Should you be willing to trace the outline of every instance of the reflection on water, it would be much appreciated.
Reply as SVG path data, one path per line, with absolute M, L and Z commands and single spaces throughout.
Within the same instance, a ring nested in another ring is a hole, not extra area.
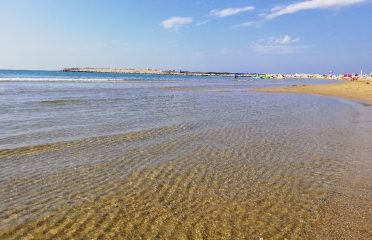
M 339 192 L 351 163 L 365 156 L 365 140 L 355 129 L 360 120 L 360 115 L 354 107 L 334 99 L 320 97 L 277 94 L 250 93 L 244 90 L 261 84 L 256 82 L 236 82 L 228 79 L 189 81 L 182 80 L 178 82 L 146 86 L 106 83 L 4 83 L 0 86 L 8 91 L 1 96 L 0 167 L 0 239 L 59 239 L 96 239 L 100 238 L 123 239 L 295 239 L 336 238 L 341 233 L 332 219 L 332 213 L 329 208 Z M 365 222 L 346 230 L 355 236 L 368 236 L 369 223 Z

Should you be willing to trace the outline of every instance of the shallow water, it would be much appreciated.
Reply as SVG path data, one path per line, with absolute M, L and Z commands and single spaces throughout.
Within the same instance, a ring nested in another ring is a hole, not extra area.
M 102 75 L 94 76 L 82 74 L 83 81 L 61 81 L 61 73 L 43 75 L 28 73 L 21 82 L 22 75 L 11 76 L 4 73 L 0 86 L 0 160 L 0 239 L 97 239 L 101 238 L 142 239 L 329 239 L 350 236 L 365 237 L 370 235 L 371 219 L 366 214 L 364 220 L 352 225 L 337 220 L 337 214 L 345 212 L 350 219 L 360 220 L 360 212 L 370 212 L 371 188 L 365 181 L 371 178 L 366 172 L 362 193 L 349 181 L 351 169 L 369 169 L 370 138 L 368 122 L 363 111 L 369 108 L 332 98 L 315 96 L 255 93 L 246 90 L 256 87 L 314 82 L 318 80 L 261 80 L 235 81 L 229 78 L 155 77 L 141 75 L 116 77 Z M 354 196 L 359 209 L 345 209 L 345 203 L 351 200 L 346 196 Z M 76 79 L 76 76 L 62 75 L 63 79 Z M 346 224 L 349 228 L 341 232 Z

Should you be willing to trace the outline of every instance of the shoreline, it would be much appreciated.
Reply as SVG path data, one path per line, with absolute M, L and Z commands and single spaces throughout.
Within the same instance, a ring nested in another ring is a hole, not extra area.
M 350 136 L 351 142 L 358 142 L 353 156 L 347 164 L 348 167 L 340 174 L 338 180 L 335 181 L 335 188 L 329 192 L 327 203 L 320 208 L 319 213 L 321 217 L 318 223 L 320 227 L 318 230 L 316 238 L 323 239 L 338 239 L 343 237 L 347 237 L 357 239 L 362 239 L 366 237 L 370 227 L 367 223 L 372 221 L 371 214 L 370 201 L 372 196 L 371 189 L 372 173 L 370 157 L 372 152 L 370 148 L 366 147 L 370 142 L 372 130 L 369 123 L 372 121 L 372 109 L 356 105 L 355 106 L 359 114 L 355 123 L 355 132 Z M 321 85 L 296 85 L 280 87 L 261 88 L 252 91 L 267 93 L 277 93 L 300 94 L 324 96 L 350 100 L 356 103 L 360 103 L 366 106 L 372 106 L 372 81 L 366 80 L 358 81 L 344 81 L 337 83 L 332 83 Z
M 253 91 L 259 92 L 270 93 L 283 93 L 304 94 L 317 95 L 335 97 L 343 98 L 352 100 L 361 101 L 368 104 L 372 104 L 372 81 L 365 80 L 350 82 L 352 81 L 345 81 L 338 83 L 334 83 L 318 85 L 295 85 L 280 87 L 274 87 L 254 89 Z

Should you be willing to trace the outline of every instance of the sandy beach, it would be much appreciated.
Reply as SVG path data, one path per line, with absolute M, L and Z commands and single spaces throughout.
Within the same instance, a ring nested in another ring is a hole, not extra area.
M 370 157 L 371 150 L 361 147 L 359 151 L 363 152 L 364 156 L 361 161 L 353 161 L 353 166 L 343 178 L 343 183 L 340 183 L 337 192 L 337 196 L 333 196 L 329 202 L 328 209 L 322 213 L 323 222 L 327 222 L 328 228 L 326 231 L 319 230 L 317 238 L 321 239 L 325 236 L 330 239 L 337 239 L 341 236 L 347 236 L 351 239 L 356 238 L 361 239 L 369 235 L 368 224 L 371 220 L 371 206 L 370 201 L 371 193 L 369 189 L 371 189 L 372 172 L 370 168 Z M 295 85 L 279 87 L 262 88 L 255 90 L 259 92 L 278 93 L 309 94 L 313 95 L 330 96 L 354 100 L 368 106 L 372 103 L 372 81 L 368 80 L 354 81 L 345 81 L 337 83 L 318 85 Z M 359 139 L 363 139 L 368 142 L 363 146 L 368 146 L 369 137 L 372 130 L 366 125 L 356 127 L 358 133 Z
M 355 82 L 347 81 L 343 81 L 339 83 L 322 85 L 294 85 L 282 87 L 261 88 L 256 90 L 262 92 L 272 92 L 295 93 L 314 94 L 319 95 L 339 97 L 349 99 L 356 100 L 368 103 L 372 103 L 372 81 L 362 80 L 364 81 L 353 81 Z

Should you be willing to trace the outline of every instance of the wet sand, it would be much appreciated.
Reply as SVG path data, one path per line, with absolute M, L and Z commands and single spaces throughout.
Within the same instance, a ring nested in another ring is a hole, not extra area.
M 350 162 L 350 169 L 346 171 L 337 189 L 329 200 L 327 207 L 322 210 L 322 216 L 320 222 L 328 227 L 323 229 L 319 228 L 317 238 L 322 239 L 325 237 L 328 239 L 359 239 L 372 238 L 372 169 L 371 164 L 372 148 L 371 141 L 372 131 L 368 124 L 372 120 L 367 120 L 364 125 L 356 125 L 355 127 L 359 140 L 364 139 L 364 143 L 359 150 L 364 156 L 358 161 L 354 160 Z M 361 103 L 366 107 L 370 107 L 372 103 L 372 81 L 366 80 L 362 81 L 344 81 L 339 83 L 320 85 L 296 85 L 280 87 L 275 87 L 254 89 L 259 92 L 275 93 L 306 94 L 328 96 L 349 99 Z
M 266 92 L 270 92 L 297 93 L 314 94 L 328 96 L 340 97 L 354 100 L 358 100 L 369 103 L 372 103 L 372 81 L 356 81 L 352 82 L 348 81 L 341 81 L 343 82 L 333 84 L 319 85 L 295 85 L 283 87 L 277 87 L 265 88 L 257 89 L 256 91 Z

